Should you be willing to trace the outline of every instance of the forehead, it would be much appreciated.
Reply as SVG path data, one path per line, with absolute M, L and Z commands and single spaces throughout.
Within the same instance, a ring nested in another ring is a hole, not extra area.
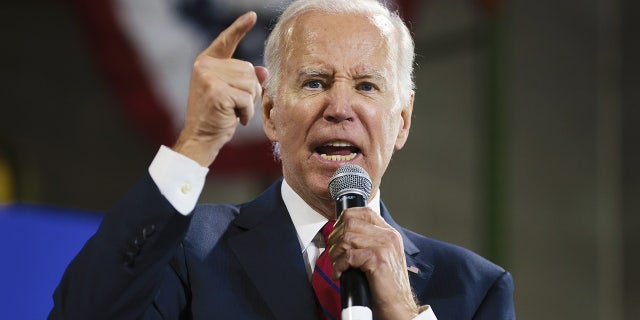
M 284 41 L 285 45 L 285 66 L 307 67 L 312 64 L 325 67 L 330 66 L 337 68 L 360 69 L 367 69 L 371 68 L 382 69 L 391 68 L 389 54 L 392 30 L 390 23 L 384 18 L 376 16 L 370 17 L 363 14 L 337 14 L 312 11 L 301 15 L 287 28 Z

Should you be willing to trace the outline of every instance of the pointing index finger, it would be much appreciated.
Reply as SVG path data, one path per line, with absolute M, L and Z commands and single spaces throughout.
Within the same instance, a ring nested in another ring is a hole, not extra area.
M 238 44 L 252 27 L 255 25 L 257 18 L 256 12 L 250 11 L 237 18 L 229 27 L 221 32 L 216 39 L 212 42 L 210 46 L 203 51 L 204 54 L 215 58 L 226 59 L 231 58 Z

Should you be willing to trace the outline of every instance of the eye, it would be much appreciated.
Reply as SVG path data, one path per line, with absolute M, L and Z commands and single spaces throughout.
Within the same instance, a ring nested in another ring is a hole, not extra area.
M 311 89 L 319 89 L 323 88 L 323 84 L 321 81 L 317 80 L 309 80 L 311 81 L 307 81 L 304 85 L 304 87 Z
M 376 90 L 376 86 L 374 84 L 366 82 L 362 82 L 364 83 L 359 83 L 356 88 L 361 91 L 367 92 L 371 92 Z

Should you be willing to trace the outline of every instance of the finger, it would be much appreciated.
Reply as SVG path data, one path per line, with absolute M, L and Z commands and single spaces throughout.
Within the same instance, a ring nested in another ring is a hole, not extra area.
M 231 58 L 237 46 L 249 30 L 255 25 L 257 18 L 256 12 L 250 11 L 237 18 L 229 27 L 220 33 L 216 39 L 212 42 L 210 46 L 203 51 L 203 54 L 216 58 L 224 59 L 225 58 Z
M 260 66 L 256 66 L 255 68 L 255 72 L 260 84 L 263 85 L 267 78 L 269 74 L 268 69 L 264 67 Z
M 202 55 L 197 58 L 199 71 L 197 72 L 201 77 L 200 81 L 207 84 L 218 83 L 222 83 L 239 90 L 245 91 L 251 95 L 255 104 L 262 93 L 262 88 L 260 84 L 254 67 L 250 62 L 233 59 L 217 59 Z M 216 70 L 215 74 L 210 70 Z
M 336 222 L 336 228 L 343 224 L 347 220 L 358 220 L 375 225 L 381 227 L 387 227 L 389 226 L 379 214 L 374 211 L 369 207 L 354 207 L 345 209 L 339 216 Z
M 229 89 L 234 106 L 234 111 L 239 120 L 242 125 L 247 125 L 251 119 L 254 115 L 255 109 L 254 111 L 255 103 L 253 95 L 245 91 L 230 87 Z
M 335 237 L 329 242 L 334 241 L 329 248 L 329 255 L 330 259 L 338 259 L 350 250 L 367 249 L 383 250 L 384 251 L 394 255 L 400 255 L 403 251 L 402 241 L 401 236 L 392 230 L 382 229 L 378 227 L 372 226 L 373 229 L 362 229 L 363 232 L 357 232 L 349 231 Z
M 379 259 L 375 251 L 370 249 L 351 249 L 344 252 L 339 256 L 334 259 L 330 260 L 333 261 L 332 266 L 332 278 L 336 280 L 340 278 L 343 272 L 350 268 L 354 268 L 359 269 L 366 272 L 368 270 L 366 267 L 369 265 L 377 265 L 375 261 Z M 375 268 L 368 268 L 373 269 Z
M 330 242 L 333 243 L 332 236 L 336 238 L 343 235 L 347 232 L 358 232 L 363 233 L 367 232 L 367 227 L 391 228 L 378 214 L 368 207 L 356 207 L 344 210 L 336 222 L 333 233 L 329 238 Z
M 254 85 L 255 85 L 254 91 L 257 95 L 255 96 L 254 103 L 257 103 L 258 99 L 258 98 L 262 97 L 264 88 L 263 89 L 263 84 L 268 76 L 268 72 L 266 68 L 258 66 L 254 68 L 255 75 L 258 80 Z
M 241 90 L 245 91 L 251 95 L 254 103 L 255 104 L 262 95 L 263 88 L 260 82 L 260 77 L 265 77 L 265 73 L 267 73 L 266 68 L 262 67 L 254 67 L 249 62 L 241 61 L 250 66 L 250 72 L 245 73 L 243 68 L 239 68 L 233 72 L 231 70 L 225 73 L 223 77 L 226 82 L 232 87 Z M 239 60 L 235 60 L 227 60 L 231 63 L 240 61 Z
M 332 260 L 338 259 L 346 253 L 354 249 L 370 249 L 381 250 L 390 254 L 402 256 L 403 252 L 402 237 L 396 230 L 390 227 L 380 227 L 373 224 L 354 219 L 343 220 L 341 225 L 335 229 L 329 238 L 329 255 Z
M 372 246 L 356 247 L 346 246 L 342 246 L 337 250 L 330 251 L 329 255 L 330 259 L 333 263 L 333 270 L 337 276 L 348 268 L 357 268 L 367 273 L 385 270 L 394 266 L 396 267 L 404 263 L 404 254 L 402 247 L 398 248 L 396 246 L 386 247 L 382 245 L 376 245 Z M 405 266 L 402 270 L 407 271 Z

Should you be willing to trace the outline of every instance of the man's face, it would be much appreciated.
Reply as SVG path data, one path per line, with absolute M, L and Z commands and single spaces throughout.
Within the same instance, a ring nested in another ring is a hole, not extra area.
M 328 193 L 328 182 L 338 167 L 347 163 L 359 165 L 371 175 L 375 193 L 394 150 L 400 149 L 406 141 L 410 124 L 412 101 L 406 106 L 400 105 L 398 98 L 396 63 L 390 57 L 389 50 L 384 32 L 391 32 L 389 26 L 361 15 L 342 15 L 308 12 L 299 17 L 286 32 L 283 48 L 285 58 L 276 96 L 273 101 L 267 98 L 263 100 L 264 124 L 265 132 L 271 140 L 279 142 L 284 177 L 294 190 L 310 205 L 328 217 L 332 217 L 334 213 L 334 202 Z

